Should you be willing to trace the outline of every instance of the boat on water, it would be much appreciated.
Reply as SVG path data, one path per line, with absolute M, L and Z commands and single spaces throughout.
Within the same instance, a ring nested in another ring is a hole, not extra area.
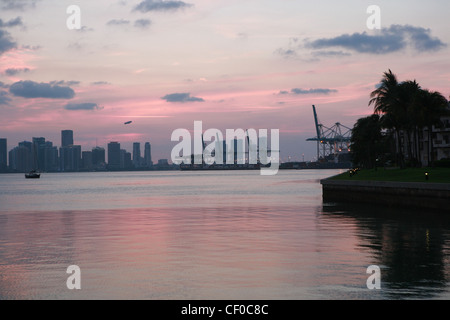
M 40 173 L 35 170 L 34 170 L 30 171 L 31 172 L 25 174 L 25 178 L 28 179 L 39 179 L 40 177 Z
M 25 174 L 25 178 L 28 179 L 38 179 L 40 178 L 40 174 L 37 170 L 36 168 L 38 168 L 37 157 L 36 148 L 34 143 L 33 142 L 34 160 L 34 169 L 29 172 Z

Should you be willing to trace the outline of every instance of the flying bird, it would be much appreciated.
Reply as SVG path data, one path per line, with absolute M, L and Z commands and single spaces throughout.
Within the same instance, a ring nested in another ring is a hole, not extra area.
M 128 122 L 123 123 L 126 125 L 133 123 L 132 122 L 132 121 L 128 121 Z

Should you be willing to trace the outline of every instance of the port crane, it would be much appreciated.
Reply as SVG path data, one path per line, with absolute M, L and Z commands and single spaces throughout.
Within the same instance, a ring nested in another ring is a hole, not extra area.
M 315 105 L 312 106 L 315 124 L 316 132 L 316 137 L 308 138 L 307 141 L 317 141 L 317 161 L 323 160 L 327 159 L 330 155 L 334 155 L 335 160 L 339 152 L 346 151 L 350 151 L 350 145 L 351 133 L 352 129 L 345 126 L 338 122 L 331 127 L 327 127 L 320 123 L 317 114 L 316 110 Z

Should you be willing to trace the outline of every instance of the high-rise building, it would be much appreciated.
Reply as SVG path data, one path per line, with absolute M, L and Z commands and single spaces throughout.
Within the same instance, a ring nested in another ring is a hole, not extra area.
M 5 172 L 7 169 L 7 139 L 1 138 L 0 139 L 0 172 Z
M 33 165 L 37 167 L 34 169 L 43 170 L 45 169 L 45 149 L 46 145 L 45 138 L 41 137 L 33 137 L 32 141 L 33 141 L 32 153 L 32 157 Z
M 61 133 L 61 147 L 64 147 L 69 146 L 74 144 L 73 133 L 73 131 L 71 130 L 62 130 Z
M 151 156 L 151 144 L 148 142 L 145 143 L 144 158 L 145 166 L 148 167 L 152 167 L 153 165 L 152 159 Z
M 79 145 L 68 145 L 70 146 L 65 146 L 60 148 L 60 170 L 63 171 L 78 171 L 81 167 L 81 146 Z
M 139 142 L 135 142 L 134 144 L 133 142 L 133 164 L 135 168 L 137 168 L 141 167 L 141 159 L 140 144 Z
M 91 170 L 93 169 L 92 152 L 93 151 L 83 151 L 82 154 L 82 169 L 85 170 Z
M 20 142 L 18 146 L 12 149 L 9 153 L 9 162 L 11 170 L 17 172 L 28 172 L 33 169 L 33 164 L 32 151 L 33 143 L 26 141 L 22 141 L 24 142 Z
M 44 170 L 47 172 L 51 172 L 58 171 L 59 167 L 58 148 L 55 146 L 53 146 L 53 143 L 49 141 L 45 141 L 44 158 L 45 158 L 44 165 Z
M 120 169 L 132 169 L 133 167 L 133 163 L 131 157 L 131 153 L 127 152 L 125 149 L 121 149 L 120 152 Z
M 108 145 L 108 168 L 111 170 L 116 170 L 120 169 L 121 161 L 121 154 L 120 143 L 116 142 L 110 142 Z
M 105 149 L 100 147 L 96 147 L 92 149 L 92 162 L 95 169 L 98 169 L 103 168 L 106 162 L 105 159 Z
M 129 152 L 125 152 L 124 159 L 124 169 L 132 169 L 133 167 L 133 165 L 131 157 L 131 153 Z

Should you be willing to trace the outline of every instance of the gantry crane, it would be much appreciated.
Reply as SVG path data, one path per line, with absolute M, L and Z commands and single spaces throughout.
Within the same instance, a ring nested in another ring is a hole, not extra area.
M 323 160 L 327 159 L 330 155 L 334 155 L 336 159 L 338 154 L 338 153 L 342 151 L 350 151 L 351 129 L 343 125 L 338 122 L 332 127 L 327 127 L 320 123 L 319 122 L 315 106 L 313 105 L 313 112 L 316 130 L 316 137 L 307 139 L 307 141 L 317 141 L 317 161 Z

